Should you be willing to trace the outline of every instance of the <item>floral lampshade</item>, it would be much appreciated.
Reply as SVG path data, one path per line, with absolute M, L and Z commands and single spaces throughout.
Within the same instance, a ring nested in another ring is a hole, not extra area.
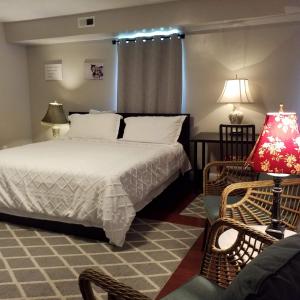
M 247 160 L 247 163 L 251 165 L 255 172 L 275 173 L 271 175 L 282 174 L 295 174 L 300 175 L 300 137 L 296 113 L 279 112 L 277 113 L 268 113 L 266 116 L 264 125 L 261 133 L 252 151 Z

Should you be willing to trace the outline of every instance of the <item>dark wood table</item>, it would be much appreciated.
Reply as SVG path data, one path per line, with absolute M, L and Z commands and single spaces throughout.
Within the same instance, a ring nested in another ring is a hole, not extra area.
M 196 172 L 198 168 L 197 167 L 197 155 L 198 143 L 202 143 L 202 163 L 201 167 L 203 171 L 205 164 L 206 166 L 206 144 L 209 143 L 216 144 L 220 144 L 220 137 L 219 132 L 201 132 L 196 135 L 190 140 L 194 145 L 193 144 L 194 151 L 194 155 L 193 168 L 194 172 Z M 255 134 L 256 139 L 257 139 L 259 135 Z
M 218 144 L 220 143 L 220 139 L 219 132 L 200 132 L 191 139 L 191 141 L 193 144 L 194 153 L 193 164 L 193 168 L 194 172 L 196 172 L 198 168 L 197 167 L 197 156 L 198 143 L 202 143 L 202 163 L 201 167 L 203 171 L 206 161 L 206 143 L 214 143 Z

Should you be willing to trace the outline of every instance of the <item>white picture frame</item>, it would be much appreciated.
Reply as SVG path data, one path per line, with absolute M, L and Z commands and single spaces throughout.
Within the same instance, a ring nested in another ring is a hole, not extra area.
M 102 80 L 104 76 L 104 74 L 103 70 L 104 66 L 102 62 L 100 61 L 90 60 L 86 60 L 85 63 L 85 78 L 88 80 Z
M 62 61 L 56 61 L 54 62 L 49 62 L 45 63 L 44 70 L 44 72 L 45 80 L 54 81 L 61 81 L 63 78 L 62 65 Z

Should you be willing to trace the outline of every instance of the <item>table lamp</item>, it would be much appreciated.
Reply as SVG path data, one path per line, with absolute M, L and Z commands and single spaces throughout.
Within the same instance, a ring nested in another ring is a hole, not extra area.
M 268 113 L 266 116 L 262 131 L 253 149 L 248 158 L 246 163 L 252 166 L 253 170 L 257 172 L 265 172 L 272 176 L 274 181 L 274 186 L 272 190 L 273 194 L 273 198 L 271 214 L 271 222 L 265 232 L 277 238 L 283 238 L 284 234 L 284 226 L 281 221 L 281 214 L 280 205 L 282 189 L 281 184 L 282 178 L 291 174 L 300 175 L 300 137 L 296 113 L 292 112 L 283 112 L 282 105 L 280 105 L 280 111 L 276 113 Z
M 46 113 L 41 122 L 43 124 L 52 126 L 52 132 L 54 137 L 58 137 L 60 133 L 60 129 L 58 125 L 65 124 L 69 123 L 68 122 L 63 109 L 63 105 L 55 101 L 51 103 L 49 103 L 47 112 Z
M 235 79 L 226 80 L 222 93 L 216 103 L 229 103 L 233 104 L 233 111 L 229 115 L 229 119 L 232 124 L 241 124 L 243 119 L 243 112 L 239 110 L 239 103 L 250 103 L 254 102 L 251 96 L 248 81 L 247 79 L 237 79 L 237 74 Z

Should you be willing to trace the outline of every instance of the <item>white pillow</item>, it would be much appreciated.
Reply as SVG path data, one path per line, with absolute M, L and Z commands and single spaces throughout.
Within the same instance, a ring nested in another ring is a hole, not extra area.
M 94 109 L 90 109 L 89 112 L 91 114 L 95 114 L 110 113 L 114 113 L 114 111 L 102 111 Z
M 129 141 L 147 142 L 168 144 L 172 144 L 176 143 L 179 137 L 181 130 L 183 122 L 186 116 L 172 116 L 168 117 L 162 116 L 143 116 L 139 117 L 131 117 L 125 118 L 125 125 L 126 123 L 123 139 Z
M 70 130 L 67 134 L 68 137 L 75 138 L 73 137 L 80 138 L 100 138 L 104 139 L 113 140 L 117 139 L 119 129 L 120 121 L 122 117 L 121 115 L 110 113 L 106 113 L 104 114 L 72 114 L 69 118 L 71 122 Z

